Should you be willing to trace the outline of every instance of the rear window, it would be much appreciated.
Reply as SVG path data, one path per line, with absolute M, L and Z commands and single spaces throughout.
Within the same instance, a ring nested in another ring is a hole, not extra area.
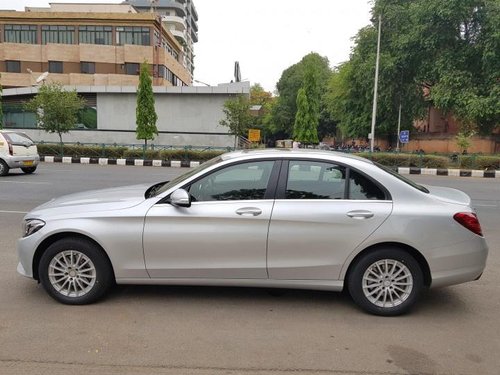
M 34 144 L 30 137 L 23 133 L 2 133 L 2 134 L 8 142 L 14 145 L 30 145 Z
M 403 176 L 391 169 L 378 163 L 374 162 L 373 162 L 376 166 L 395 177 L 409 185 L 418 190 L 425 193 L 429 193 L 429 190 L 427 189 L 423 186 L 418 184 L 411 180 Z

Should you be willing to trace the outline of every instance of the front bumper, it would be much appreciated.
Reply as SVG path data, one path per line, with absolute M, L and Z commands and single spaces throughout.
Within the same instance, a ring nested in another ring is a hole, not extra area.
M 19 262 L 17 268 L 17 272 L 23 276 L 30 278 L 33 278 L 33 262 L 36 250 L 42 241 L 41 233 L 37 232 L 27 237 L 19 238 L 16 245 Z

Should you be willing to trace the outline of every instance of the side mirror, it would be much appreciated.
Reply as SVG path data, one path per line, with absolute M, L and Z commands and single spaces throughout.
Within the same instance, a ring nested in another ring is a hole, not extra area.
M 190 207 L 191 205 L 191 199 L 189 194 L 186 190 L 182 189 L 176 189 L 170 196 L 170 203 L 175 206 L 182 207 Z

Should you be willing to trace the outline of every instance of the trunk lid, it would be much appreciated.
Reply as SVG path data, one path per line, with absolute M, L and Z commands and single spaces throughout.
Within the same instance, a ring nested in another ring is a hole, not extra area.
M 37 155 L 37 148 L 33 141 L 25 134 L 21 133 L 13 132 L 3 133 L 3 134 L 10 147 L 12 151 L 12 156 L 33 156 Z
M 470 207 L 471 203 L 471 198 L 465 193 L 459 190 L 452 188 L 436 186 L 432 186 L 424 185 L 428 190 L 430 195 L 439 200 L 445 202 L 449 203 L 458 204 Z

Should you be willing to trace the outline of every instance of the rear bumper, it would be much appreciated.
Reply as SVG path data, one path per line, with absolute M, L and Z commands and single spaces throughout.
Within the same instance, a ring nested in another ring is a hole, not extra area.
M 29 156 L 8 156 L 4 157 L 4 159 L 10 169 L 16 168 L 33 167 L 38 165 L 40 161 L 39 155 L 31 155 Z
M 484 238 L 474 238 L 473 240 L 467 241 L 447 247 L 432 250 L 432 256 L 428 258 L 431 271 L 432 280 L 431 287 L 437 287 L 453 285 L 475 280 L 479 278 L 485 269 L 488 252 L 488 248 Z

